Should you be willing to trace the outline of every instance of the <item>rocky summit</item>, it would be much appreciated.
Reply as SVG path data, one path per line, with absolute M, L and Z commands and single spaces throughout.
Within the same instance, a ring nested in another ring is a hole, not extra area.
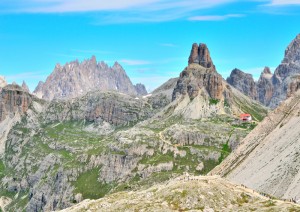
M 79 63 L 77 60 L 66 64 L 62 66 L 58 63 L 51 74 L 46 80 L 46 82 L 40 82 L 33 93 L 39 97 L 48 100 L 73 98 L 84 95 L 88 92 L 97 90 L 104 91 L 117 91 L 126 94 L 137 96 L 145 95 L 147 92 L 144 86 L 140 84 L 134 86 L 127 75 L 125 71 L 120 64 L 116 62 L 111 68 L 105 63 L 103 61 L 98 63 L 94 56 L 90 59 Z
M 273 75 L 267 66 L 262 72 L 258 82 L 253 83 L 254 81 L 251 75 L 245 73 L 241 71 L 237 73 L 236 69 L 232 71 L 231 75 L 227 80 L 227 82 L 243 93 L 255 100 L 257 100 L 268 107 L 275 108 L 283 101 L 297 91 L 300 87 L 300 35 L 298 35 L 290 44 L 286 49 L 284 58 L 279 66 L 278 66 L 275 71 Z
M 229 76 L 226 81 L 240 91 L 246 95 L 250 97 L 255 100 L 259 99 L 258 98 L 258 94 L 257 91 L 256 84 L 251 74 L 249 74 L 245 73 L 238 69 L 234 69 Z
M 259 104 L 244 95 L 239 91 L 228 84 L 217 71 L 210 56 L 209 50 L 205 44 L 193 44 L 190 56 L 188 61 L 189 65 L 182 71 L 174 89 L 172 95 L 172 101 L 177 102 L 178 103 L 176 113 L 180 114 L 186 117 L 197 119 L 203 117 L 208 117 L 213 116 L 216 114 L 226 114 L 235 116 L 241 113 L 246 112 L 253 114 L 254 118 L 258 121 L 260 119 L 256 112 L 257 111 L 264 113 Z

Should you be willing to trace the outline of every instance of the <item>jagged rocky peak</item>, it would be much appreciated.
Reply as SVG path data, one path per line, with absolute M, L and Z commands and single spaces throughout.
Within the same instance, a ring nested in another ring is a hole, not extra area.
M 209 98 L 216 99 L 221 99 L 223 95 L 223 87 L 224 83 L 221 75 L 216 72 L 215 67 L 212 60 L 208 49 L 206 44 L 202 44 L 198 45 L 194 43 L 192 47 L 191 53 L 189 57 L 189 64 L 180 75 L 179 80 L 178 78 L 177 84 L 173 91 L 172 100 L 175 100 L 179 95 L 183 95 L 188 94 L 191 99 L 196 97 L 202 91 L 208 94 Z
M 6 78 L 0 75 L 0 89 L 6 86 L 7 84 L 6 80 L 4 79 Z
M 49 100 L 56 99 L 64 99 L 73 98 L 84 95 L 91 91 L 115 91 L 126 94 L 135 96 L 139 94 L 127 75 L 125 71 L 121 65 L 117 62 L 110 68 L 106 63 L 102 61 L 98 63 L 95 56 L 92 56 L 91 58 L 80 63 L 78 60 L 68 63 L 63 66 L 59 64 L 55 66 L 54 70 L 47 79 L 45 83 L 40 83 L 35 90 L 34 94 L 41 98 Z
M 30 90 L 28 86 L 25 81 L 23 81 L 22 86 L 22 87 L 24 90 L 25 91 L 29 93 L 30 93 Z
M 134 86 L 138 94 L 138 95 L 143 96 L 148 94 L 148 93 L 144 84 L 139 83 Z
M 196 43 L 195 42 L 192 46 L 192 48 L 190 56 L 188 62 L 190 64 L 195 63 L 200 65 L 206 68 L 212 68 L 214 71 L 215 69 L 215 67 L 211 58 L 210 55 L 209 49 L 208 49 L 206 44 L 200 43 L 199 45 Z
M 300 64 L 300 35 L 299 33 L 296 37 L 290 44 L 285 51 L 285 56 L 282 62 L 283 63 L 292 63 L 292 62 Z
M 254 80 L 252 75 L 244 72 L 236 68 L 231 72 L 231 73 L 229 77 L 227 78 L 227 82 L 234 87 L 246 95 L 250 97 L 255 100 L 259 99 L 258 98 L 257 90 L 255 81 Z
M 21 115 L 27 111 L 30 104 L 31 104 L 32 100 L 32 99 L 31 95 L 20 86 L 15 83 L 7 85 L 3 88 L 2 89 L 0 95 L 0 122 L 2 121 L 11 114 L 19 113 Z

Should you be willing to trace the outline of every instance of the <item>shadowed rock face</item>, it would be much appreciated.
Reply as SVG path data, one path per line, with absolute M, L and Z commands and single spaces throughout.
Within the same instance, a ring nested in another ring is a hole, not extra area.
M 2 89 L 1 93 L 0 94 L 0 122 L 4 120 L 5 118 L 11 114 L 20 113 L 20 114 L 24 114 L 28 109 L 28 108 L 32 101 L 32 98 L 30 94 L 22 89 L 21 87 L 15 84 L 11 85 L 8 85 Z
M 199 47 L 198 44 L 194 43 L 192 46 L 192 48 L 190 56 L 188 62 L 188 64 L 196 63 L 206 68 L 212 68 L 214 71 L 215 69 L 215 67 L 212 60 L 210 56 L 210 53 L 206 45 L 207 44 L 199 44 Z
M 144 96 L 142 95 L 147 95 L 148 93 L 146 89 L 145 85 L 144 85 L 140 83 L 139 83 L 134 86 L 138 94 L 139 95 Z
M 227 78 L 227 82 L 246 95 L 250 97 L 255 100 L 259 99 L 258 98 L 258 95 L 256 85 L 254 80 L 251 74 L 249 74 L 245 73 L 238 69 L 234 69 L 231 73 L 230 77 Z
M 47 79 L 45 83 L 40 82 L 34 92 L 38 97 L 49 100 L 56 99 L 64 99 L 73 98 L 84 95 L 88 92 L 93 91 L 116 91 L 127 94 L 132 95 L 141 95 L 134 85 L 132 83 L 127 75 L 125 71 L 120 64 L 116 62 L 111 68 L 106 63 L 102 62 L 97 63 L 96 59 L 93 55 L 92 59 L 86 60 L 81 63 L 77 61 L 70 62 L 63 66 L 57 64 L 53 72 Z M 141 85 L 137 87 L 141 90 Z

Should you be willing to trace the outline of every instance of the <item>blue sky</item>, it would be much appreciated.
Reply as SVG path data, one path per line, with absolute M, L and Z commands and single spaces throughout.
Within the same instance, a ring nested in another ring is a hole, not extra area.
M 119 0 L 102 1 L 90 0 L 0 0 L 0 75 L 4 75 L 8 82 L 15 81 L 20 84 L 24 79 L 32 91 L 40 80 L 44 80 L 53 70 L 56 63 L 62 64 L 77 59 L 81 61 L 95 55 L 99 61 L 103 60 L 112 66 L 115 60 L 123 66 L 133 83 L 143 82 L 150 91 L 172 77 L 177 77 L 187 64 L 192 43 L 206 43 L 210 49 L 211 55 L 219 73 L 225 78 L 229 75 L 232 69 L 239 68 L 258 77 L 264 66 L 269 66 L 273 71 L 283 58 L 285 48 L 300 32 L 300 0 L 171 0 L 133 0 L 129 1 Z

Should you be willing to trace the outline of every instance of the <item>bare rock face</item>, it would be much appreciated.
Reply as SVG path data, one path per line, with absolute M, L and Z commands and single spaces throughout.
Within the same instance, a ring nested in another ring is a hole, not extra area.
M 15 84 L 11 84 L 13 85 L 8 85 L 3 88 L 0 94 L 0 122 L 4 120 L 5 118 L 11 114 L 19 113 L 20 114 L 24 114 L 28 109 L 28 108 L 32 101 L 32 98 L 30 94 L 22 89 L 21 87 Z
M 136 90 L 136 92 L 139 94 L 137 95 L 143 96 L 148 94 L 148 93 L 146 89 L 145 85 L 144 85 L 140 83 L 139 83 L 134 86 Z
M 242 71 L 238 69 L 234 69 L 231 73 L 230 77 L 227 78 L 227 82 L 234 87 L 246 95 L 250 97 L 255 100 L 259 99 L 258 98 L 258 95 L 255 81 L 254 80 L 252 75 L 250 74 L 245 73 Z
M 287 48 L 285 52 L 285 56 L 281 64 L 277 68 L 272 78 L 272 82 L 274 87 L 274 92 L 271 100 L 269 104 L 270 107 L 274 108 L 279 105 L 279 103 L 287 98 L 297 91 L 299 82 L 300 68 L 300 33 L 290 44 Z
M 258 99 L 261 103 L 265 105 L 269 105 L 271 99 L 274 91 L 274 87 L 272 81 L 273 74 L 271 72 L 269 67 L 265 67 L 262 73 L 261 74 L 259 79 L 257 83 Z
M 215 67 L 210 56 L 210 53 L 206 45 L 207 44 L 199 44 L 199 47 L 195 42 L 192 46 L 192 48 L 190 56 L 188 62 L 190 64 L 195 63 L 200 65 L 206 68 L 212 68 L 214 71 L 215 69 Z
M 90 91 L 105 91 L 112 90 L 131 95 L 138 95 L 137 90 L 131 82 L 125 71 L 120 64 L 116 62 L 111 68 L 106 63 L 102 62 L 97 63 L 96 59 L 93 55 L 92 59 L 86 60 L 81 63 L 77 61 L 70 62 L 63 66 L 57 64 L 53 72 L 47 79 L 45 83 L 40 83 L 37 87 L 34 92 L 37 96 L 47 100 L 58 99 L 63 99 L 74 98 L 85 94 Z
M 23 81 L 22 86 L 23 90 L 29 93 L 30 93 L 30 90 L 28 86 L 25 81 Z
M 249 134 L 242 140 L 238 148 L 218 166 L 210 174 L 224 176 L 234 182 L 239 184 L 243 184 L 255 190 L 269 194 L 278 198 L 291 199 L 295 199 L 299 204 L 300 200 L 300 170 L 299 166 L 300 160 L 299 154 L 300 138 L 299 134 L 300 122 L 300 91 L 298 91 L 289 98 L 280 104 L 276 109 L 269 113 L 267 117 Z
M 118 126 L 123 125 L 128 125 L 147 118 L 151 116 L 151 110 L 150 106 L 146 102 L 142 100 L 136 99 L 127 95 L 123 95 L 116 92 L 90 92 L 84 96 L 69 100 L 62 100 L 52 101 L 49 106 L 44 112 L 45 119 L 48 123 L 59 121 L 75 121 L 84 120 L 90 122 L 102 122 L 104 121 L 112 125 Z
M 194 43 L 192 47 L 191 53 L 188 62 L 189 62 L 189 66 L 185 68 L 185 70 L 181 73 L 176 86 L 173 92 L 172 99 L 174 102 L 178 95 L 183 95 L 188 94 L 191 99 L 196 97 L 199 93 L 202 88 L 205 89 L 209 96 L 214 99 L 221 99 L 223 91 L 223 80 L 220 74 L 217 73 L 214 66 L 207 47 L 205 44 L 198 45 Z

